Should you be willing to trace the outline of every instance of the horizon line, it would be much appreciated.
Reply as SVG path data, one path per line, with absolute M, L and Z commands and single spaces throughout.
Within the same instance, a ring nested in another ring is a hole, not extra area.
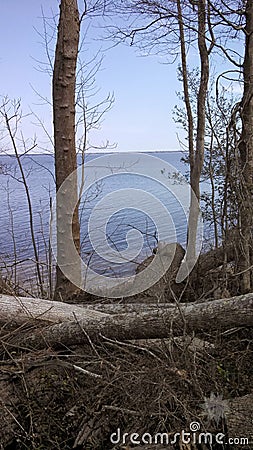
M 113 153 L 123 153 L 121 154 L 128 153 L 163 153 L 168 152 L 166 153 L 179 152 L 184 153 L 184 150 L 176 149 L 171 149 L 143 150 L 125 150 L 123 151 L 111 149 L 104 150 L 106 149 L 102 149 L 100 150 L 94 150 L 90 151 L 88 150 L 84 153 L 89 154 L 93 154 L 108 153 L 106 154 Z M 35 152 L 37 153 L 28 153 L 23 156 L 54 156 L 54 152 L 43 152 L 39 153 Z M 15 156 L 15 152 L 11 152 L 9 153 L 5 152 L 1 153 L 0 151 L 0 157 L 3 156 Z M 81 153 L 77 153 L 77 156 L 82 153 L 80 152 Z

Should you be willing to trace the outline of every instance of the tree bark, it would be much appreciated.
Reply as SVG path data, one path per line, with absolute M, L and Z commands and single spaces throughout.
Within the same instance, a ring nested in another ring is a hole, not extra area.
M 206 100 L 209 77 L 209 56 L 206 44 L 206 0 L 200 0 L 198 3 L 198 48 L 201 65 L 200 72 L 200 80 L 198 93 L 197 108 L 196 145 L 194 150 L 194 127 L 191 102 L 189 93 L 188 78 L 187 61 L 185 39 L 183 16 L 182 11 L 181 0 L 177 0 L 177 5 L 181 53 L 182 75 L 183 80 L 184 100 L 186 108 L 188 131 L 188 141 L 190 168 L 190 184 L 192 189 L 191 193 L 190 206 L 188 225 L 187 248 L 185 261 L 178 274 L 178 281 L 185 279 L 195 265 L 196 259 L 196 249 L 198 229 L 200 210 L 199 206 L 200 198 L 200 178 L 203 166 L 204 158 L 205 123 L 206 117 Z
M 35 331 L 32 335 L 25 336 L 19 341 L 18 345 L 26 346 L 30 347 L 43 348 L 47 345 L 54 347 L 69 346 L 79 344 L 88 344 L 90 341 L 97 342 L 101 341 L 102 337 L 123 341 L 135 339 L 148 339 L 165 338 L 194 332 L 199 333 L 224 330 L 235 327 L 249 327 L 253 326 L 253 294 L 249 294 L 228 299 L 223 299 L 200 303 L 194 303 L 186 305 L 174 306 L 167 309 L 158 307 L 153 310 L 117 315 L 110 315 L 101 317 L 87 317 L 72 321 L 67 321 L 49 326 Z
M 190 168 L 190 182 L 192 190 L 190 208 L 188 230 L 188 245 L 186 257 L 189 260 L 191 268 L 191 261 L 194 263 L 196 256 L 197 233 L 200 210 L 199 204 L 200 200 L 200 179 L 204 161 L 205 143 L 206 102 L 209 77 L 209 58 L 206 43 L 206 0 L 200 0 L 198 3 L 198 47 L 201 65 L 200 68 L 200 81 L 198 93 L 197 108 L 196 148 L 193 163 Z
M 75 256 L 68 251 L 68 240 L 73 239 L 77 251 L 80 252 L 80 231 L 79 227 L 77 177 L 76 171 L 77 167 L 75 137 L 75 104 L 76 70 L 78 51 L 80 27 L 78 8 L 76 0 L 61 0 L 57 40 L 53 76 L 53 108 L 54 130 L 55 160 L 56 188 L 58 193 L 56 202 L 57 214 L 57 263 L 56 278 L 55 299 L 65 300 L 70 298 L 78 293 L 78 287 L 70 281 L 68 277 L 64 274 L 66 270 L 76 270 L 78 280 L 79 276 L 80 268 L 76 263 Z M 71 173 L 72 175 L 65 189 L 58 192 L 62 184 Z M 73 238 L 66 233 L 70 226 L 72 229 Z M 63 274 L 61 268 L 65 269 Z M 67 204 L 69 208 L 65 208 Z
M 246 4 L 246 10 L 245 14 L 246 20 L 245 32 L 246 36 L 245 41 L 245 50 L 243 67 L 244 89 L 241 107 L 242 131 L 239 144 L 239 148 L 241 167 L 241 171 L 240 188 L 241 196 L 239 208 L 240 214 L 240 242 L 239 249 L 240 253 L 239 264 L 239 269 L 242 273 L 241 278 L 241 289 L 243 293 L 251 291 L 252 285 L 252 255 L 253 251 L 252 246 L 252 216 L 253 186 L 253 4 L 252 0 L 248 0 Z
M 30 320 L 34 320 L 38 322 L 44 322 L 59 323 L 59 322 L 83 319 L 88 318 L 101 318 L 107 315 L 106 313 L 100 312 L 61 302 L 45 300 L 36 298 L 22 297 L 15 297 L 7 295 L 0 295 L 0 310 L 1 314 L 0 319 L 0 323 L 10 323 L 14 325 L 21 325 L 30 321 Z

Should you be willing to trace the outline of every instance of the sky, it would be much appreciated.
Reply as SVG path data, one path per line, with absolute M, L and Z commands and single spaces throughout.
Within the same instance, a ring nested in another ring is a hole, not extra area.
M 181 88 L 176 76 L 176 65 L 165 64 L 163 59 L 158 56 L 142 57 L 135 48 L 122 44 L 114 46 L 103 38 L 104 30 L 98 28 L 98 24 L 94 20 L 93 25 L 90 21 L 87 39 L 87 47 L 82 59 L 93 57 L 99 48 L 103 51 L 102 69 L 96 76 L 97 97 L 98 101 L 106 97 L 109 93 L 114 94 L 115 100 L 113 107 L 104 117 L 100 129 L 95 131 L 91 135 L 91 143 L 98 146 L 108 141 L 112 144 L 117 144 L 117 151 L 170 150 L 180 149 L 178 138 L 179 127 L 174 123 L 172 115 L 173 107 L 178 101 L 176 93 Z M 52 134 L 51 107 L 42 101 L 38 94 L 51 100 L 51 80 L 48 74 L 42 72 L 40 62 L 46 62 L 45 49 L 38 33 L 43 32 L 42 8 L 46 17 L 51 17 L 59 11 L 59 0 L 0 0 L 0 39 L 1 43 L 0 62 L 0 96 L 7 96 L 12 99 L 21 97 L 23 114 L 34 112 L 44 124 L 50 134 Z M 36 134 L 46 149 L 47 139 L 34 117 L 30 116 L 22 124 L 26 138 Z
M 165 57 L 160 55 L 144 56 L 133 46 L 122 44 L 116 46 L 105 38 L 104 23 L 101 18 L 90 20 L 84 23 L 84 29 L 88 28 L 81 57 L 83 64 L 92 59 L 100 49 L 103 58 L 102 66 L 96 77 L 96 96 L 88 101 L 99 102 L 110 94 L 114 95 L 115 101 L 110 111 L 104 116 L 99 130 L 94 130 L 90 135 L 90 143 L 94 148 L 102 146 L 106 142 L 117 145 L 116 151 L 138 151 L 181 150 L 180 140 L 185 144 L 185 134 L 173 120 L 173 107 L 180 102 L 176 94 L 182 87 L 177 78 L 178 61 L 173 65 L 167 63 Z M 21 97 L 23 114 L 34 113 L 47 131 L 48 137 L 52 135 L 51 77 L 41 68 L 46 61 L 45 47 L 40 34 L 43 33 L 42 9 L 46 18 L 55 17 L 58 24 L 59 0 L 0 0 L 0 39 L 1 43 L 0 60 L 0 96 L 7 96 L 12 99 Z M 38 139 L 40 152 L 49 148 L 48 139 L 35 116 L 31 115 L 21 122 L 25 137 L 32 137 L 36 134 Z M 226 62 L 221 61 L 220 70 L 226 70 Z M 193 50 L 191 64 L 197 65 Z M 52 56 L 54 52 L 55 42 L 50 43 Z M 48 103 L 41 99 L 47 99 Z

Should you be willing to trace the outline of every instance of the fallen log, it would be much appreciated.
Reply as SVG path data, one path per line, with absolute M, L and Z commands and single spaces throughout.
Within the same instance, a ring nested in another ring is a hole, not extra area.
M 79 344 L 87 344 L 91 342 L 99 342 L 104 337 L 111 339 L 122 341 L 133 339 L 147 339 L 166 338 L 172 336 L 177 336 L 187 333 L 197 333 L 226 330 L 235 327 L 249 327 L 253 326 L 253 294 L 251 293 L 236 297 L 205 302 L 188 304 L 166 309 L 161 309 L 157 308 L 152 310 L 118 315 L 86 316 L 80 319 L 77 317 L 75 321 L 70 321 L 51 325 L 35 331 L 32 335 L 24 336 L 18 344 L 32 347 L 43 348 L 47 345 L 57 348 L 62 345 L 67 346 Z
M 134 312 L 138 313 L 142 311 L 144 312 L 149 310 L 153 310 L 158 308 L 161 309 L 175 308 L 175 303 L 157 303 L 153 297 L 153 303 L 146 302 L 146 298 L 140 298 L 137 303 L 104 303 L 90 304 L 86 304 L 83 306 L 89 310 L 93 310 L 112 314 L 119 314 L 134 313 Z
M 82 307 L 61 302 L 46 300 L 38 298 L 24 297 L 18 297 L 7 295 L 0 295 L 0 323 L 12 323 L 20 326 L 30 320 L 45 322 L 59 323 L 67 320 L 69 321 L 77 319 L 79 320 L 87 318 L 101 318 L 107 315 L 106 313 L 89 309 L 89 310 Z
M 0 294 L 0 323 L 6 323 L 11 322 L 17 325 L 21 325 L 31 319 L 38 321 L 57 323 L 69 320 L 81 319 L 86 317 L 91 318 L 102 317 L 109 314 L 121 314 L 151 310 L 158 308 L 162 309 L 174 308 L 176 304 L 170 303 L 157 303 L 155 298 L 152 299 L 152 303 L 146 303 L 146 298 L 140 298 L 137 303 L 112 303 L 74 304 L 29 297 L 22 297 Z

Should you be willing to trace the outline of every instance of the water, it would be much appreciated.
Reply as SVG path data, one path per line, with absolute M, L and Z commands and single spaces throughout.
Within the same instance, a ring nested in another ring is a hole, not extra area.
M 157 246 L 157 241 L 161 235 L 166 242 L 176 240 L 185 246 L 186 239 L 187 225 L 185 214 L 179 202 L 171 192 L 160 183 L 148 176 L 137 175 L 134 164 L 141 164 L 138 155 L 131 154 L 134 170 L 130 174 L 128 169 L 119 171 L 114 168 L 111 172 L 111 176 L 106 176 L 98 183 L 94 184 L 82 197 L 80 209 L 82 256 L 96 272 L 116 277 L 121 272 L 131 273 L 135 270 L 136 264 L 152 253 L 152 249 Z M 0 206 L 1 210 L 0 221 L 0 267 L 10 275 L 16 282 L 22 280 L 28 290 L 34 281 L 35 273 L 34 256 L 29 225 L 29 217 L 25 190 L 20 178 L 17 162 L 14 156 L 0 156 Z M 50 206 L 50 198 L 53 199 L 55 194 L 54 179 L 54 161 L 52 156 L 46 155 L 27 156 L 22 157 L 22 162 L 30 192 L 33 209 L 33 219 L 36 243 L 38 250 L 43 275 L 47 284 L 48 273 Z M 136 244 L 133 240 L 142 235 L 142 247 L 138 255 L 134 258 L 112 263 L 105 260 L 104 245 L 122 255 L 129 245 Z M 159 152 L 151 154 L 159 159 L 158 170 L 167 178 L 166 163 L 169 163 L 182 173 L 186 173 L 187 167 L 180 161 L 183 156 L 181 152 Z M 148 193 L 158 200 L 157 207 L 150 204 L 152 198 L 145 195 L 139 209 L 133 208 L 129 203 L 129 189 L 137 189 L 141 192 Z M 160 204 L 164 205 L 170 214 L 175 228 L 168 226 L 167 218 L 160 217 L 161 227 L 161 232 L 158 236 L 156 224 Z M 119 191 L 124 204 L 115 212 L 115 198 L 109 197 L 106 208 L 101 202 L 107 196 Z M 88 219 L 96 206 L 96 223 L 89 224 Z M 128 158 L 126 154 L 117 157 L 122 169 Z M 177 177 L 171 182 L 180 193 L 181 187 L 181 181 Z M 87 155 L 87 162 L 101 155 Z M 152 161 L 148 160 L 146 170 L 150 172 Z M 129 241 L 127 244 L 126 235 L 130 231 L 135 233 L 129 235 Z M 127 190 L 125 199 L 123 190 Z M 92 243 L 90 237 L 91 232 L 93 237 Z M 103 233 L 105 227 L 106 239 Z M 105 222 L 105 209 L 107 218 Z M 150 214 L 146 213 L 151 208 Z

